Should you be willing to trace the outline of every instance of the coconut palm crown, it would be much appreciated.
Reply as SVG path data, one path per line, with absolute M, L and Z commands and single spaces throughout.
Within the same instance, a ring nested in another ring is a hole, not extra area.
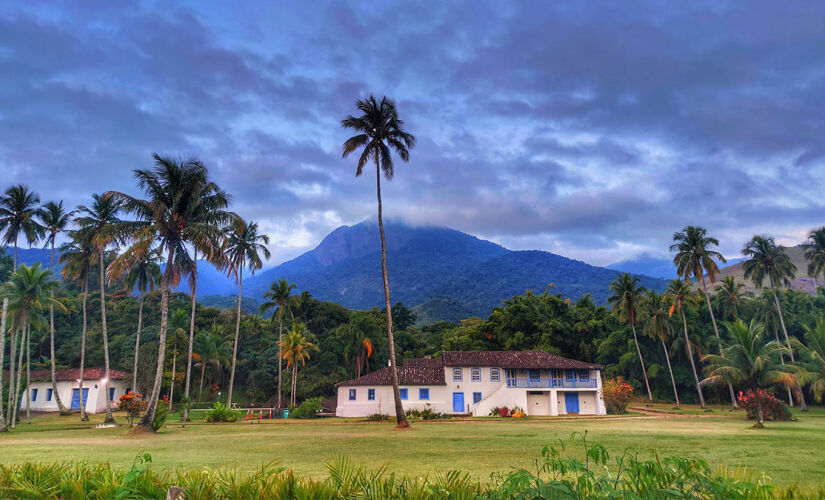
M 821 227 L 811 231 L 808 235 L 808 240 L 803 245 L 805 252 L 804 256 L 808 263 L 807 274 L 815 279 L 820 277 L 825 280 L 825 227 Z

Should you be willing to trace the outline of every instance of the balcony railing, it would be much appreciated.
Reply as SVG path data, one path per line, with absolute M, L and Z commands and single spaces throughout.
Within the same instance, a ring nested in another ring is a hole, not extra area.
M 572 380 L 561 378 L 506 378 L 506 387 L 515 388 L 597 388 L 596 379 L 578 380 Z

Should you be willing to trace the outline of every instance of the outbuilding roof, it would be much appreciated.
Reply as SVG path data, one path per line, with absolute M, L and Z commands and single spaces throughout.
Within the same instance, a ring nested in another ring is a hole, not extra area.
M 56 371 L 56 381 L 74 381 L 80 378 L 80 369 L 62 369 Z M 104 376 L 105 370 L 102 368 L 85 368 L 83 376 L 83 380 L 101 380 Z M 32 381 L 46 381 L 51 380 L 50 370 L 32 370 L 31 375 Z M 110 379 L 115 380 L 122 380 L 131 378 L 131 374 L 117 370 L 110 369 Z
M 405 363 L 405 365 L 398 367 L 399 384 L 415 386 L 420 385 L 446 385 L 443 366 L 410 366 Z M 354 379 L 336 384 L 337 386 L 386 385 L 392 385 L 392 377 L 390 367 L 385 367 L 376 371 Z

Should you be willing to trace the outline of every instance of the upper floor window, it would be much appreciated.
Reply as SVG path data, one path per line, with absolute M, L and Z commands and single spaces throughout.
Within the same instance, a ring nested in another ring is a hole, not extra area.
M 375 389 L 368 389 L 368 400 L 375 400 Z
M 579 370 L 579 379 L 582 380 L 588 380 L 590 379 L 590 375 L 589 370 Z
M 399 391 L 401 400 L 407 400 L 408 398 L 408 388 L 400 388 Z
M 481 372 L 479 368 L 472 368 L 471 371 L 471 380 L 474 382 L 480 382 L 481 380 Z
M 576 380 L 575 371 L 576 370 L 567 370 L 567 380 L 570 381 L 574 381 Z
M 490 371 L 490 381 L 493 382 L 499 382 L 500 380 L 500 369 L 498 368 L 491 368 Z
M 453 368 L 453 381 L 462 381 L 463 377 L 463 372 L 462 368 Z
M 354 401 L 356 400 L 357 390 L 355 389 L 349 389 L 349 394 L 348 396 L 350 401 Z

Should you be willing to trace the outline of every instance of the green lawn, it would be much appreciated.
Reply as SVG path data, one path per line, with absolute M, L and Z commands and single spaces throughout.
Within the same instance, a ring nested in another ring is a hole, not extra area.
M 700 415 L 671 415 L 554 419 L 482 419 L 459 421 L 416 422 L 412 430 L 396 431 L 391 424 L 339 419 L 274 421 L 261 424 L 238 423 L 217 425 L 194 422 L 183 429 L 174 421 L 157 436 L 131 436 L 127 427 L 96 429 L 80 424 L 76 417 L 39 416 L 30 426 L 22 422 L 15 431 L 0 436 L 0 461 L 5 464 L 28 461 L 51 462 L 75 460 L 106 461 L 128 468 L 138 453 L 151 452 L 154 466 L 175 468 L 234 467 L 249 471 L 269 462 L 320 478 L 325 477 L 325 463 L 343 454 L 373 469 L 387 464 L 390 470 L 419 475 L 452 469 L 461 469 L 484 481 L 492 471 L 507 471 L 514 467 L 528 466 L 540 454 L 541 446 L 587 430 L 590 442 L 604 444 L 614 456 L 630 446 L 645 453 L 654 446 L 663 454 L 689 455 L 705 459 L 714 467 L 747 468 L 747 473 L 767 473 L 777 485 L 821 483 L 825 466 L 825 410 L 818 408 L 798 416 L 798 422 L 767 423 L 765 430 L 753 430 L 740 412 L 733 414 L 716 407 L 713 413 Z M 95 416 L 92 423 L 99 423 L 103 416 Z

